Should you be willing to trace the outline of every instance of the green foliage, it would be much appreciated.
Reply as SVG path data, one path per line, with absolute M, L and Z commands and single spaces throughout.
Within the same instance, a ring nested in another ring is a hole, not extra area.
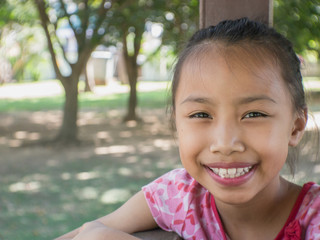
M 166 1 L 165 7 L 163 10 L 163 15 L 159 19 L 164 24 L 163 43 L 164 45 L 168 45 L 172 47 L 176 54 L 182 48 L 184 44 L 198 28 L 199 16 L 199 4 L 197 0 L 175 0 L 173 1 Z
M 0 3 L 0 58 L 5 59 L 10 62 L 12 71 L 13 78 L 20 82 L 29 77 L 34 78 L 39 78 L 39 69 L 37 69 L 38 63 L 44 60 L 44 47 L 42 35 L 39 32 L 39 27 L 35 24 L 37 16 L 32 1 L 20 0 L 8 0 Z M 38 76 L 35 74 L 38 73 Z M 6 60 L 2 60 L 2 62 Z
M 274 0 L 274 24 L 275 28 L 283 34 L 289 39 L 293 42 L 296 51 L 300 54 L 306 56 L 311 53 L 311 54 L 315 54 L 318 59 L 320 56 L 320 0 Z
M 1 1 L 0 2 L 0 32 L 3 27 L 14 24 L 14 23 L 23 25 L 25 24 L 29 24 L 29 25 L 33 24 L 36 18 L 36 12 L 34 7 L 32 3 L 32 1 L 22 0 L 3 0 Z
M 108 33 L 105 37 L 105 44 L 116 44 L 117 41 L 122 41 L 122 38 L 128 34 L 133 33 L 136 31 L 144 31 L 146 22 L 160 23 L 163 28 L 162 41 L 162 45 L 170 46 L 174 51 L 176 53 L 181 44 L 189 38 L 198 28 L 199 11 L 198 0 L 175 0 L 171 1 L 161 0 L 142 0 L 138 1 L 127 1 L 128 3 L 121 7 L 117 6 L 110 10 L 109 14 L 112 18 L 108 28 Z
M 14 79 L 21 82 L 27 79 L 36 80 L 40 78 L 40 64 L 48 60 L 47 53 L 45 50 L 45 40 L 43 37 L 41 30 L 37 25 L 33 27 L 25 25 L 16 24 L 6 31 L 3 37 L 2 42 L 5 49 L 10 50 L 4 54 L 6 54 L 6 58 L 10 61 L 12 67 Z M 47 63 L 45 64 L 49 67 Z
M 11 13 L 13 9 L 13 6 L 9 5 L 7 1 L 1 1 L 0 4 L 0 29 L 10 21 L 12 17 Z
M 31 25 L 35 24 L 37 17 L 37 13 L 32 1 L 24 0 L 8 0 L 6 1 L 9 6 L 11 19 L 16 23 L 23 25 L 27 25 L 31 26 Z

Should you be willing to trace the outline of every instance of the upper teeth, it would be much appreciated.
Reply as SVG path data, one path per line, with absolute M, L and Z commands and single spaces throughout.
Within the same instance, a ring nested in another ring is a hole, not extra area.
M 233 178 L 238 177 L 245 174 L 246 173 L 250 171 L 251 168 L 252 170 L 252 166 L 248 166 L 250 167 L 238 168 L 213 168 L 209 167 L 213 172 L 223 178 Z

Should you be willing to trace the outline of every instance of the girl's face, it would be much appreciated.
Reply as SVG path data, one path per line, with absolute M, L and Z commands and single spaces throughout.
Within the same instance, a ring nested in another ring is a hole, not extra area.
M 210 50 L 197 56 L 195 61 L 187 59 L 182 68 L 175 101 L 176 106 L 175 114 L 181 161 L 189 174 L 212 193 L 216 200 L 231 204 L 242 204 L 247 203 L 259 196 L 262 197 L 266 194 L 274 193 L 279 189 L 280 183 L 279 173 L 286 160 L 289 145 L 296 146 L 304 133 L 305 119 L 294 112 L 289 92 L 281 76 L 278 68 L 272 64 L 263 63 L 255 58 L 248 55 L 236 58 L 225 58 L 227 53 L 221 54 L 213 46 Z

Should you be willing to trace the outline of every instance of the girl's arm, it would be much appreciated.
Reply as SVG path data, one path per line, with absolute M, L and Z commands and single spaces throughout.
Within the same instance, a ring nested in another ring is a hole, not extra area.
M 125 203 L 125 204 L 115 211 L 107 215 L 96 220 L 101 223 L 107 227 L 106 229 L 112 229 L 122 232 L 131 234 L 131 233 L 153 229 L 158 227 L 152 216 L 144 195 L 143 191 L 140 191 Z M 56 239 L 57 240 L 66 240 L 71 239 L 78 235 L 84 228 L 79 228 Z M 113 231 L 109 231 L 111 235 Z
M 98 221 L 93 221 L 85 224 L 81 227 L 79 233 L 71 240 L 89 240 L 87 239 L 94 240 L 117 239 L 118 240 L 138 240 L 138 238 L 136 238 L 128 234 L 115 229 L 111 229 L 111 228 L 105 226 L 105 225 Z M 66 238 L 66 240 L 70 240 L 72 238 Z

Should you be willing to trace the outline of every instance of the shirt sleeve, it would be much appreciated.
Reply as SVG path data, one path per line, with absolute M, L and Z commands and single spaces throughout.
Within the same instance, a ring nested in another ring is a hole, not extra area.
M 188 209 L 188 204 L 191 191 L 190 191 L 194 185 L 195 179 L 194 181 L 184 169 L 176 169 L 160 177 L 154 181 L 147 185 L 142 188 L 143 191 L 151 212 L 155 220 L 159 227 L 167 231 L 174 231 L 178 232 L 175 226 L 179 226 L 180 220 L 182 224 L 185 220 Z
M 159 227 L 166 231 L 174 231 L 181 237 L 184 239 L 226 239 L 225 233 L 220 227 L 219 223 L 212 208 L 212 199 L 210 192 L 203 187 L 194 179 L 189 175 L 185 169 L 175 169 L 142 188 L 144 194 L 152 215 Z
M 320 239 L 320 186 L 319 186 L 315 184 L 310 190 L 307 194 L 304 200 L 303 205 L 303 209 L 300 213 L 300 223 L 303 227 L 305 230 L 305 239 L 307 240 Z

